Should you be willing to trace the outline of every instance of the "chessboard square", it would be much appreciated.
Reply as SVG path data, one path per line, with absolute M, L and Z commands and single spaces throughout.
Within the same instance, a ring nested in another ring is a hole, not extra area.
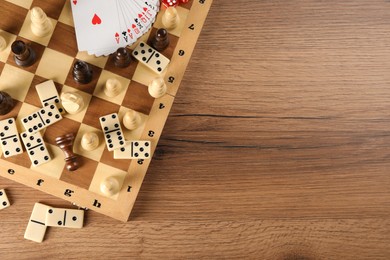
M 61 136 L 72 133 L 76 134 L 78 131 L 81 123 L 75 121 L 68 118 L 63 118 L 63 119 L 46 128 L 45 135 L 44 135 L 46 142 L 50 143 L 51 144 L 56 145 L 55 139 L 60 136 Z
M 127 91 L 128 87 L 130 83 L 130 80 L 105 70 L 103 70 L 100 76 L 94 91 L 94 96 L 96 96 L 119 105 L 121 104 Z M 108 97 L 104 92 L 105 84 L 108 79 L 117 79 L 121 85 L 121 91 L 117 96 L 113 97 Z
M 83 120 L 83 123 L 101 130 L 101 127 L 99 119 L 102 115 L 103 116 L 113 113 L 117 113 L 119 110 L 120 106 L 111 102 L 102 99 L 97 97 L 93 96 L 89 104 L 87 111 Z
M 67 92 L 76 93 L 82 96 L 84 103 L 84 107 L 82 110 L 75 114 L 70 114 L 68 113 L 64 114 L 65 117 L 81 123 L 84 117 L 90 102 L 92 95 L 91 95 L 87 93 L 66 85 L 64 85 L 62 89 L 62 92 L 59 92 L 61 97 L 61 94 Z
M 147 115 L 149 115 L 151 109 L 153 105 L 154 99 L 155 98 L 151 97 L 148 91 L 148 87 L 139 83 L 135 81 L 131 81 L 128 89 L 122 104 L 123 107 L 129 108 Z
M 62 84 L 65 82 L 68 73 L 72 65 L 73 58 L 69 56 L 49 48 L 46 48 L 42 56 L 42 58 L 37 69 L 36 74 L 40 76 L 44 77 L 48 79 L 51 79 Z
M 4 115 L 0 115 L 0 120 L 2 120 L 13 117 L 14 118 L 16 118 L 17 117 L 22 106 L 23 102 L 21 102 L 17 100 L 13 99 L 14 105 L 13 109 L 8 113 Z
M 169 33 L 168 32 L 169 43 L 168 47 L 162 51 L 159 51 L 161 54 L 169 59 L 171 59 L 173 55 L 175 49 L 179 39 L 178 37 Z M 152 46 L 152 40 L 155 36 L 156 33 L 158 29 L 156 28 L 152 28 L 152 30 L 148 39 L 147 42 L 148 45 Z
M 92 71 L 92 81 L 87 84 L 81 84 L 75 81 L 73 77 L 73 69 L 74 65 L 77 60 L 78 59 L 74 59 L 73 63 L 69 66 L 68 70 L 68 74 L 66 78 L 65 84 L 69 86 L 73 87 L 81 91 L 91 94 L 93 93 L 99 77 L 101 73 L 102 69 L 102 68 L 96 66 L 89 63 L 88 64 L 88 65 Z
M 58 21 L 66 24 L 70 26 L 74 27 L 74 23 L 71 11 L 71 6 L 70 1 L 66 1 L 59 18 Z
M 31 167 L 33 170 L 56 179 L 59 179 L 65 166 L 64 155 L 63 151 L 58 147 L 57 146 L 46 143 L 46 146 L 52 159 L 48 162 L 40 165 L 36 167 Z M 45 138 L 44 136 L 44 141 L 46 141 Z
M 186 3 L 181 3 L 180 6 L 189 10 L 191 9 L 193 2 L 192 0 L 191 0 Z
M 139 126 L 136 129 L 130 130 L 123 126 L 122 128 L 122 131 L 126 140 L 139 140 L 142 134 L 145 127 L 148 117 L 149 116 L 139 112 L 139 114 L 141 118 Z M 122 124 L 123 125 L 123 118 L 127 111 L 131 110 L 127 108 L 122 106 L 119 111 L 118 114 L 120 121 Z
M 99 163 L 96 170 L 93 178 L 90 185 L 89 190 L 96 193 L 113 199 L 117 199 L 119 195 L 119 191 L 118 193 L 111 196 L 108 196 L 101 191 L 100 186 L 101 184 L 106 178 L 111 177 L 115 178 L 119 183 L 119 187 L 122 187 L 124 180 L 126 176 L 127 172 L 114 167 L 112 167 L 103 163 Z
M 167 31 L 169 32 L 169 33 L 178 37 L 180 37 L 181 34 L 185 25 L 186 25 L 186 22 L 189 11 L 189 9 L 184 8 L 180 6 L 179 6 L 177 7 L 176 8 L 177 12 L 180 19 L 179 23 L 176 28 Z M 162 8 L 160 12 L 158 13 L 155 24 L 154 23 L 153 27 L 158 28 L 165 28 L 165 27 L 162 23 L 162 18 L 165 12 L 166 8 Z
M 3 69 L 2 74 L 0 78 L 0 90 L 8 93 L 12 98 L 23 102 L 33 79 L 34 74 L 20 69 L 16 67 L 6 64 Z
M 112 150 L 111 152 L 106 149 L 104 149 L 100 162 L 108 165 L 114 167 L 123 171 L 128 171 L 130 164 L 132 160 L 130 159 L 114 159 L 113 154 L 114 156 L 114 152 Z
M 21 18 L 26 17 L 28 11 L 29 10 L 25 8 L 17 5 L 19 2 L 19 4 L 23 1 L 23 2 L 26 0 L 17 0 L 12 0 L 12 2 L 10 0 L 10 2 L 1 1 L 0 16 L 1 17 L 0 22 L 0 28 L 4 29 L 10 33 L 17 35 L 19 33 L 22 26 L 24 20 L 22 19 L 15 19 L 15 17 L 17 17 Z M 26 4 L 30 1 L 28 0 L 27 0 Z M 13 2 L 15 1 L 16 3 L 15 5 Z
M 16 124 L 19 131 L 22 132 L 26 131 L 26 130 L 23 125 L 21 119 L 29 115 L 30 115 L 40 109 L 39 108 L 39 107 L 31 105 L 26 103 L 22 103 L 22 105 L 17 116 L 16 120 Z
M 34 106 L 38 107 L 42 107 L 42 104 L 36 89 L 36 85 L 40 84 L 44 82 L 49 81 L 45 78 L 43 78 L 37 75 L 35 75 L 29 88 L 28 92 L 24 101 L 25 102 Z M 56 82 L 54 82 L 56 88 L 58 93 L 60 93 L 62 88 L 62 85 Z
M 66 54 L 72 57 L 76 56 L 77 52 L 78 52 L 77 48 L 77 44 L 75 34 L 74 28 L 68 25 L 61 23 L 57 23 L 57 25 L 54 30 L 52 34 L 52 36 L 48 45 L 48 47 L 59 52 Z
M 0 36 L 4 38 L 7 44 L 4 50 L 0 51 L 0 62 L 6 62 L 11 52 L 11 44 L 15 41 L 16 37 L 16 35 L 14 35 L 0 29 Z
M 160 74 L 158 74 L 145 65 L 141 63 L 140 62 L 133 75 L 132 80 L 144 84 L 142 85 L 148 86 L 149 84 L 154 78 L 159 77 L 164 77 L 166 73 L 167 69 L 166 69 Z
M 14 4 L 24 8 L 26 9 L 30 9 L 31 5 L 33 1 L 34 0 L 5 0 L 7 1 Z
M 31 65 L 26 67 L 17 65 L 13 56 L 12 51 L 8 57 L 7 63 L 24 70 L 33 73 L 35 73 L 37 69 L 39 63 L 42 57 L 43 53 L 45 49 L 45 46 L 35 42 L 19 36 L 15 40 L 20 40 L 24 42 L 26 45 L 30 46 L 33 51 L 35 52 L 36 58 L 35 62 Z
M 114 61 L 114 55 L 110 55 L 112 56 L 109 56 L 107 62 L 105 66 L 105 70 L 109 71 L 115 74 L 119 75 L 123 77 L 128 78 L 132 75 L 133 75 L 136 69 L 139 62 L 132 56 L 131 57 L 131 61 L 129 66 L 122 68 L 115 66 Z M 132 51 L 130 50 L 129 50 L 130 52 Z
M 98 162 L 85 157 L 79 155 L 78 158 L 78 162 L 80 163 L 80 167 L 77 170 L 73 171 L 69 171 L 64 168 L 60 178 L 63 181 L 77 186 L 86 189 L 88 189 L 90 185 L 97 167 L 98 166 Z
M 90 55 L 85 51 L 81 52 L 78 52 L 76 58 L 76 59 L 81 60 L 93 65 L 98 66 L 96 67 L 104 68 L 107 62 L 108 58 L 107 56 L 103 56 L 97 57 L 93 55 Z
M 52 31 L 47 35 L 43 37 L 39 37 L 34 34 L 33 33 L 31 29 L 31 11 L 29 11 L 25 19 L 19 34 L 20 36 L 25 38 L 34 42 L 36 42 L 42 45 L 47 46 L 51 37 L 53 32 Z M 56 26 L 57 21 L 51 18 L 49 18 L 50 21 L 54 29 Z
M 53 0 L 49 1 L 45 0 L 33 0 L 32 7 L 37 6 L 41 8 L 45 12 L 47 16 L 52 18 L 58 20 L 59 17 L 65 3 L 65 1 L 63 0 Z M 69 0 L 65 0 L 67 1 Z
M 30 159 L 27 153 L 28 152 L 24 152 L 20 154 L 5 158 L 1 151 L 1 159 L 11 163 L 13 163 L 26 168 L 30 168 L 32 164 Z M 24 147 L 23 145 L 23 149 L 25 149 Z
M 74 153 L 81 155 L 88 158 L 96 161 L 100 161 L 100 159 L 106 146 L 104 139 L 103 132 L 100 130 L 82 123 L 77 134 L 74 141 L 73 149 Z M 97 134 L 99 138 L 99 144 L 97 148 L 91 151 L 87 151 L 82 148 L 81 143 L 81 141 L 83 134 L 90 132 Z

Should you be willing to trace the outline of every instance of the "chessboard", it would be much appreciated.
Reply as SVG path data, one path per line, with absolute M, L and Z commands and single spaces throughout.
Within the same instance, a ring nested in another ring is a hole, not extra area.
M 31 114 L 42 107 L 35 85 L 49 80 L 53 80 L 59 93 L 64 92 L 77 92 L 82 96 L 86 105 L 82 111 L 76 114 L 64 114 L 63 119 L 41 131 L 52 160 L 38 166 L 33 166 L 26 152 L 7 158 L 1 153 L 0 164 L 0 176 L 7 178 L 66 200 L 82 208 L 90 209 L 122 221 L 127 222 L 151 160 L 147 159 L 113 159 L 113 153 L 107 150 L 99 120 L 99 117 L 113 113 L 118 113 L 121 122 L 126 111 L 135 110 L 141 115 L 142 121 L 139 127 L 131 131 L 121 127 L 126 140 L 143 140 L 151 142 L 151 157 L 155 150 L 190 58 L 213 0 L 192 0 L 177 7 L 180 23 L 175 29 L 169 30 L 170 46 L 160 53 L 170 59 L 170 64 L 162 75 L 167 85 L 167 94 L 155 100 L 148 92 L 148 85 L 157 75 L 134 58 L 128 67 L 122 68 L 116 67 L 111 56 L 96 57 L 78 51 L 72 14 L 69 0 L 2 0 L 0 11 L 0 35 L 5 38 L 7 45 L 6 49 L 0 52 L 0 91 L 6 92 L 14 99 L 15 105 L 10 113 L 0 116 L 0 120 L 14 117 L 20 134 L 24 129 L 20 119 Z M 30 27 L 30 9 L 36 6 L 42 8 L 52 22 L 54 28 L 50 35 L 40 38 L 32 34 Z M 55 138 L 70 133 L 75 133 L 73 152 L 78 155 L 81 167 L 75 171 L 66 171 L 63 151 L 56 145 Z M 21 40 L 27 43 L 36 53 L 37 58 L 34 64 L 28 67 L 21 67 L 16 64 L 10 46 L 16 40 Z M 93 80 L 87 84 L 79 84 L 72 78 L 72 67 L 77 60 L 87 62 L 93 70 Z M 122 83 L 123 91 L 112 99 L 103 94 L 103 86 L 108 78 L 116 78 Z M 121 187 L 119 192 L 111 196 L 101 193 L 100 186 L 102 180 L 111 176 L 120 181 Z M 99 136 L 100 144 L 94 151 L 83 150 L 80 144 L 81 138 L 85 132 L 94 132 Z M 163 27 L 161 20 L 166 7 L 162 6 L 153 27 L 133 45 L 128 47 L 132 51 L 140 41 L 148 42 L 157 29 Z

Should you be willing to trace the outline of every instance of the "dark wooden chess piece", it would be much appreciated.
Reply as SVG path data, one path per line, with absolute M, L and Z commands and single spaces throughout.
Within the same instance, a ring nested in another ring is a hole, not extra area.
M 123 68 L 129 66 L 129 65 L 131 62 L 131 57 L 130 53 L 127 48 L 120 47 L 115 53 L 113 58 L 115 66 Z
M 1 91 L 0 92 L 0 115 L 4 115 L 8 113 L 12 110 L 14 106 L 14 102 L 11 96 L 5 92 Z
M 69 171 L 73 171 L 79 168 L 79 163 L 77 159 L 79 157 L 73 153 L 73 141 L 75 137 L 73 133 L 72 133 L 62 136 L 58 137 L 55 139 L 57 146 L 59 146 L 63 152 L 64 152 L 65 156 L 66 169 Z
M 158 51 L 162 51 L 166 49 L 169 45 L 169 39 L 167 30 L 163 28 L 161 28 L 157 30 L 155 36 L 151 39 L 151 43 L 152 47 Z
M 93 72 L 89 65 L 85 62 L 80 60 L 77 60 L 74 65 L 73 68 L 73 77 L 76 82 L 83 84 L 87 84 L 92 81 Z
M 34 50 L 29 46 L 21 40 L 18 40 L 13 42 L 11 46 L 11 50 L 14 55 L 14 59 L 17 65 L 26 67 L 30 66 L 35 62 L 36 58 L 36 54 Z

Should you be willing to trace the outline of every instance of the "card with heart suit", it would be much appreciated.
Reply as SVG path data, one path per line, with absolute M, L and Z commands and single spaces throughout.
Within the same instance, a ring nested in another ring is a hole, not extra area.
M 154 22 L 161 3 L 157 0 L 96 0 L 92 1 L 88 0 L 70 0 L 71 2 L 73 16 L 75 27 L 77 42 L 79 51 L 86 51 L 91 55 L 108 55 L 114 52 L 119 48 L 131 45 L 151 28 Z

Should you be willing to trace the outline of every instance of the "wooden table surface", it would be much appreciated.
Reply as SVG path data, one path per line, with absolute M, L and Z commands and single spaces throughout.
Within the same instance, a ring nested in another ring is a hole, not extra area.
M 129 222 L 123 223 L 91 211 L 87 212 L 84 228 L 80 230 L 49 228 L 44 243 L 38 244 L 22 239 L 34 203 L 38 201 L 55 206 L 70 206 L 67 202 L 1 178 L 0 186 L 6 188 L 13 205 L 0 212 L 0 259 L 60 259 L 64 258 L 95 259 L 223 259 L 390 259 L 390 2 L 382 0 L 328 1 L 303 0 L 279 1 L 215 0 L 195 50 Z

